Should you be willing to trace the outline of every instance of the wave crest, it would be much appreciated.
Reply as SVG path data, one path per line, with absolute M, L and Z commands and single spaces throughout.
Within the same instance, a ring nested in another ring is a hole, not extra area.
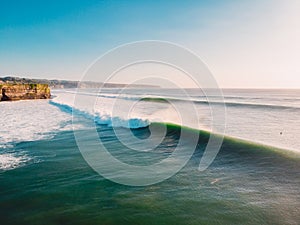
M 85 110 L 76 108 L 69 102 L 62 102 L 58 100 L 60 99 L 54 99 L 50 101 L 50 104 L 54 105 L 58 107 L 63 111 L 71 113 L 82 116 L 88 119 L 92 119 L 98 124 L 103 125 L 107 125 L 111 127 L 121 127 L 135 129 L 147 127 L 150 125 L 150 121 L 146 119 L 138 118 L 133 118 L 125 119 L 118 116 L 112 116 L 106 113 L 104 113 L 98 112 L 94 114 Z

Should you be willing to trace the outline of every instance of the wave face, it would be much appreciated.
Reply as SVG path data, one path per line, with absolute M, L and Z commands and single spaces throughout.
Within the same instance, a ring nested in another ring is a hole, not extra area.
M 218 98 L 211 96 L 212 102 L 208 103 L 207 99 L 200 90 L 192 89 L 187 89 L 188 97 L 184 97 L 178 90 L 172 89 L 127 90 L 125 91 L 118 89 L 106 89 L 100 93 L 95 90 L 80 90 L 79 94 L 75 90 L 61 91 L 56 92 L 57 97 L 50 101 L 51 103 L 65 109 L 72 110 L 75 114 L 84 116 L 87 118 L 94 119 L 97 124 L 104 124 L 114 127 L 139 128 L 147 127 L 154 122 L 171 123 L 202 130 L 212 131 L 211 125 L 213 120 L 210 109 L 211 104 L 222 106 Z M 293 150 L 298 151 L 300 148 L 300 140 L 299 136 L 300 130 L 300 92 L 296 90 L 224 90 L 225 103 L 227 108 L 226 123 L 226 135 L 260 143 Z M 74 100 L 76 93 L 84 104 L 74 105 Z M 184 110 L 179 113 L 174 109 L 174 104 L 180 105 Z M 197 118 L 191 116 L 192 107 L 195 107 L 198 115 Z M 127 107 L 131 105 L 131 110 Z

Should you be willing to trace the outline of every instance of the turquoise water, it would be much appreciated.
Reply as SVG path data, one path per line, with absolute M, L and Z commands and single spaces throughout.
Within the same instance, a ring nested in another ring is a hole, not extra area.
M 300 158 L 298 153 L 234 138 L 226 138 L 216 158 L 207 170 L 200 172 L 198 167 L 209 136 L 208 132 L 200 132 L 200 139 L 193 155 L 184 168 L 175 175 L 164 181 L 153 185 L 142 187 L 127 186 L 115 183 L 106 179 L 94 171 L 83 158 L 78 148 L 72 130 L 65 128 L 70 122 L 68 109 L 51 105 L 46 101 L 39 104 L 48 104 L 51 110 L 59 109 L 65 117 L 61 116 L 61 125 L 64 129 L 55 129 L 39 140 L 35 135 L 31 141 L 21 140 L 7 142 L 7 146 L 1 148 L 2 156 L 10 154 L 16 158 L 23 156 L 27 159 L 18 163 L 13 167 L 0 170 L 0 218 L 1 224 L 103 224 L 107 225 L 120 224 L 260 224 L 299 224 L 300 218 Z M 168 131 L 163 141 L 150 155 L 135 151 L 124 150 L 115 135 L 115 130 L 109 126 L 97 123 L 96 127 L 100 138 L 105 145 L 110 148 L 112 155 L 126 162 L 139 165 L 151 164 L 169 156 L 173 151 L 184 127 L 167 125 Z M 131 132 L 137 137 L 146 138 L 149 134 L 149 128 L 132 129 L 121 127 L 115 127 L 120 134 Z M 89 127 L 78 126 L 77 131 L 84 139 L 88 145 L 92 142 Z M 78 114 L 73 122 L 77 125 L 87 124 L 88 118 Z M 55 126 L 48 121 L 48 126 Z M 11 136 L 3 136 L 9 140 Z

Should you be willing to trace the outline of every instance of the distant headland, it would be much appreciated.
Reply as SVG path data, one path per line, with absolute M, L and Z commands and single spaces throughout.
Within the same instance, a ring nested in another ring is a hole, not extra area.
M 159 86 L 152 85 L 134 84 L 127 84 L 107 83 L 87 81 L 83 82 L 78 81 L 58 80 L 38 79 L 22 78 L 9 76 L 7 77 L 0 77 L 0 101 L 12 101 L 30 99 L 47 99 L 51 97 L 50 89 L 80 88 L 98 88 L 102 87 L 107 88 L 123 88 L 128 86 L 131 88 L 159 88 Z
M 0 77 L 0 85 L 5 83 L 14 84 L 46 84 L 52 89 L 73 88 L 102 88 L 100 87 L 109 88 L 123 88 L 128 86 L 128 85 L 129 84 L 111 83 L 106 83 L 89 81 L 79 82 L 81 81 L 60 80 L 37 79 L 25 78 L 23 78 L 8 76 L 6 77 Z M 135 84 L 131 84 L 129 85 L 132 88 L 159 88 L 160 86 L 153 85 Z

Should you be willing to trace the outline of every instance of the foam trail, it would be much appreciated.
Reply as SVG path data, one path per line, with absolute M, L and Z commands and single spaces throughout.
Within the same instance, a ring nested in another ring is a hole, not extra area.
M 30 160 L 31 160 L 31 158 L 25 154 L 22 155 L 14 153 L 2 153 L 4 154 L 0 154 L 0 170 L 10 170 L 19 167 L 23 165 Z
M 32 141 L 39 140 L 47 138 L 52 137 L 54 132 L 59 130 L 63 128 L 66 123 L 71 122 L 71 116 L 68 114 L 63 112 L 56 107 L 48 104 L 48 100 L 36 100 L 32 101 L 28 100 L 29 101 L 7 102 L 1 102 L 0 106 L 0 110 L 2 114 L 0 118 L 0 148 L 10 148 L 16 143 L 24 141 Z

